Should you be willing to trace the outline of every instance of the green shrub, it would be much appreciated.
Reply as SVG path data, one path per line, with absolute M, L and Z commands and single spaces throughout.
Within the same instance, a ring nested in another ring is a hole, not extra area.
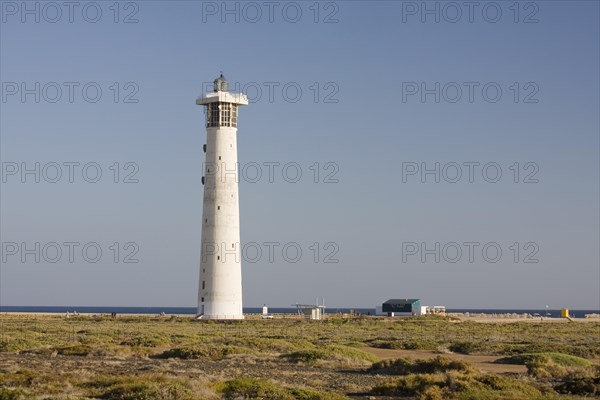
M 527 341 L 522 343 L 517 343 L 505 344 L 500 347 L 498 351 L 499 354 L 515 355 L 539 353 L 560 353 L 583 358 L 594 358 L 600 356 L 600 347 L 591 343 L 574 344 L 558 342 L 547 342 Z
M 539 360 L 549 359 L 555 364 L 563 366 L 589 366 L 593 364 L 590 361 L 583 358 L 561 353 L 551 352 L 544 353 L 528 353 L 501 358 L 496 361 L 498 363 L 526 365 Z
M 462 370 L 449 370 L 445 372 L 408 374 L 376 386 L 372 390 L 372 394 L 385 396 L 414 397 L 420 400 L 455 400 L 496 400 L 500 399 L 513 400 L 525 400 L 541 398 L 542 394 L 538 388 L 525 381 L 514 378 L 488 374 L 481 374 L 471 371 L 466 372 Z
M 516 398 L 520 395 L 524 395 L 528 398 L 535 398 L 541 394 L 538 388 L 532 385 L 526 381 L 507 376 L 495 374 L 480 374 L 475 377 L 475 380 L 485 385 L 485 391 L 499 392 L 507 395 L 514 394 Z
M 196 400 L 197 398 L 187 386 L 179 382 L 160 383 L 156 382 L 131 382 L 119 384 L 111 388 L 101 396 L 102 399 L 113 400 Z
M 199 400 L 192 387 L 187 381 L 172 378 L 167 376 L 156 374 L 143 374 L 145 375 L 127 376 L 101 375 L 93 380 L 79 381 L 75 386 L 89 391 L 90 397 L 111 400 L 150 400 L 154 399 L 159 400 Z
M 479 353 L 485 349 L 485 346 L 478 342 L 466 341 L 462 341 L 460 342 L 456 342 L 449 345 L 449 350 L 456 353 L 467 354 Z
M 6 394 L 2 394 L 8 398 L 12 398 L 9 396 L 17 396 L 18 399 L 29 398 L 35 398 L 35 393 L 42 391 L 52 393 L 64 387 L 64 377 L 59 374 L 53 374 L 43 373 L 39 371 L 26 369 L 28 370 L 19 370 L 15 372 L 5 373 L 0 373 L 0 391 L 6 388 Z M 27 391 L 22 391 L 23 388 Z
M 372 390 L 372 394 L 384 396 L 416 396 L 424 392 L 432 386 L 436 386 L 440 388 L 444 387 L 445 376 L 441 374 L 434 375 L 426 374 L 410 374 L 376 386 Z
M 344 358 L 355 361 L 365 361 L 370 363 L 379 361 L 379 357 L 367 352 L 352 347 L 340 345 L 330 345 L 325 347 L 326 351 L 331 353 L 338 357 Z
M 528 371 L 528 374 L 538 379 L 552 379 L 564 377 L 570 373 L 573 368 L 587 368 L 593 365 L 589 360 L 574 356 L 560 353 L 536 353 L 532 354 L 524 354 L 501 358 L 495 362 L 499 363 L 503 363 L 525 365 Z
M 419 395 L 418 400 L 445 400 L 449 398 L 450 394 L 447 389 L 440 388 L 439 386 L 432 386 L 428 388 L 423 392 Z
M 333 361 L 345 361 L 359 363 L 369 363 L 376 362 L 380 359 L 374 355 L 355 348 L 341 345 L 330 345 L 322 348 L 311 350 L 306 350 L 298 351 L 282 355 L 282 357 L 286 358 L 293 362 L 299 362 L 308 364 L 312 364 L 320 360 Z
M 396 375 L 420 374 L 424 373 L 428 374 L 441 373 L 451 371 L 460 371 L 466 373 L 471 373 L 476 371 L 469 363 L 450 359 L 449 357 L 438 356 L 430 360 L 413 360 L 402 358 L 391 360 L 386 360 L 375 363 L 368 370 L 372 372 L 385 373 Z
M 428 339 L 420 338 L 412 338 L 408 339 L 375 339 L 367 341 L 366 344 L 373 347 L 377 348 L 392 349 L 423 350 L 434 350 L 438 349 L 441 345 L 437 341 Z
M 157 347 L 167 345 L 170 341 L 167 339 L 162 337 L 140 336 L 134 336 L 136 337 L 129 338 L 121 342 L 120 345 L 124 346 L 137 347 Z
M 0 374 L 0 386 L 16 386 L 29 387 L 37 383 L 40 379 L 40 374 L 35 371 L 31 370 L 19 370 L 15 372 Z
M 224 395 L 225 399 L 247 398 L 248 399 L 281 400 L 294 400 L 294 397 L 283 389 L 270 382 L 253 378 L 239 378 L 226 381 L 217 385 L 216 390 Z
M 283 357 L 287 358 L 291 361 L 296 362 L 300 362 L 308 364 L 314 363 L 318 360 L 322 360 L 326 359 L 330 356 L 329 353 L 323 350 L 306 350 L 302 351 L 293 352 L 288 354 L 284 354 Z
M 17 400 L 22 398 L 27 394 L 21 390 L 16 389 L 0 388 L 0 400 Z
M 562 377 L 568 374 L 567 368 L 561 365 L 555 363 L 551 358 L 547 356 L 540 357 L 534 358 L 527 362 L 526 365 L 529 375 L 539 379 L 545 379 Z
M 377 340 L 372 340 L 367 342 L 368 345 L 376 348 L 389 349 L 403 349 L 405 348 L 403 342 L 399 340 L 387 340 L 375 339 Z
M 224 395 L 225 399 L 236 399 L 240 398 L 249 399 L 278 400 L 349 400 L 346 396 L 331 392 L 322 392 L 307 388 L 290 388 L 280 387 L 275 384 L 268 381 L 252 378 L 236 378 L 238 379 L 229 380 L 218 384 L 216 390 Z
M 401 348 L 409 350 L 436 350 L 440 345 L 436 342 L 431 340 L 421 339 L 415 339 L 411 340 L 401 342 Z
M 414 365 L 414 361 L 404 358 L 399 358 L 397 359 L 383 360 L 373 364 L 368 370 L 370 372 L 384 373 L 388 374 L 397 375 L 407 375 L 411 373 Z
M 169 358 L 192 359 L 200 359 L 221 360 L 231 355 L 238 354 L 247 354 L 252 352 L 249 349 L 237 346 L 223 345 L 204 345 L 192 344 L 173 348 L 165 351 L 157 356 L 159 358 Z
M 35 340 L 30 340 L 18 338 L 18 339 L 9 340 L 0 342 L 0 352 L 19 352 L 40 347 L 42 344 Z
M 567 374 L 554 388 L 558 393 L 592 397 L 595 396 L 600 396 L 600 366 L 594 366 L 593 368 L 577 369 Z

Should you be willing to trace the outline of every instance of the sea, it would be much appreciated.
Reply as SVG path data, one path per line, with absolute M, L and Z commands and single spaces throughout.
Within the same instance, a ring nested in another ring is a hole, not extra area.
M 142 314 L 157 315 L 162 313 L 169 314 L 183 314 L 196 315 L 196 307 L 124 307 L 102 306 L 4 306 L 0 305 L 0 312 L 35 313 L 61 313 L 74 312 L 94 314 Z M 538 314 L 541 316 L 556 317 L 560 317 L 561 309 L 453 309 L 449 308 L 445 312 L 450 313 L 493 314 Z M 349 313 L 354 312 L 362 314 L 375 314 L 375 308 L 341 308 L 331 307 L 325 309 L 328 314 L 337 313 Z M 297 313 L 296 307 L 269 307 L 268 311 L 272 314 L 286 314 Z M 582 318 L 587 314 L 600 314 L 600 310 L 569 310 L 569 314 L 573 317 Z M 262 313 L 262 307 L 249 307 L 243 309 L 245 314 L 257 314 Z

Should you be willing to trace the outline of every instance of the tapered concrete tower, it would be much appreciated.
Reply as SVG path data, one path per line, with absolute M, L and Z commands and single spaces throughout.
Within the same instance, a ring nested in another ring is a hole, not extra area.
M 206 116 L 207 139 L 204 148 L 206 159 L 202 181 L 204 185 L 204 197 L 202 227 L 200 274 L 198 298 L 198 317 L 210 319 L 243 319 L 241 261 L 238 186 L 237 137 L 238 107 L 249 103 L 246 95 L 228 92 L 228 84 L 223 74 L 214 81 L 214 92 L 205 94 L 196 100 L 196 104 L 205 106 Z

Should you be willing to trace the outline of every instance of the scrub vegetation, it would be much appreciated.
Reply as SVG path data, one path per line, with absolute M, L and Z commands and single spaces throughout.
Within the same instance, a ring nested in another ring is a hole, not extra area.
M 596 321 L 567 322 L 558 320 L 509 322 L 475 322 L 446 318 L 354 318 L 330 317 L 324 321 L 302 321 L 292 316 L 267 320 L 257 318 L 228 322 L 198 321 L 188 317 L 118 316 L 79 316 L 2 314 L 0 318 L 0 400 L 19 399 L 67 400 L 71 399 L 158 400 L 267 399 L 288 400 L 396 399 L 512 399 L 569 399 L 600 398 L 600 323 Z

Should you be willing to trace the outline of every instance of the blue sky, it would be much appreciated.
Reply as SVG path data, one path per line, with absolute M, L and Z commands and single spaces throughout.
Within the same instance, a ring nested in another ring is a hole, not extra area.
M 3 1 L 0 37 L 2 202 L 1 209 L 2 260 L 0 302 L 5 305 L 195 306 L 199 265 L 204 115 L 194 100 L 222 69 L 233 87 L 245 88 L 254 101 L 241 110 L 238 136 L 239 160 L 249 174 L 240 181 L 242 243 L 257 243 L 263 252 L 258 262 L 243 262 L 244 306 L 283 306 L 324 296 L 329 306 L 373 306 L 391 297 L 418 297 L 423 303 L 476 308 L 600 308 L 599 233 L 599 2 L 583 1 L 478 2 L 472 13 L 460 3 L 371 1 L 273 2 L 272 23 L 263 2 L 140 1 L 119 3 L 116 24 L 114 2 L 76 2 L 71 21 L 64 5 L 60 19 L 48 2 L 26 2 L 33 14 L 24 13 L 22 3 Z M 103 251 L 96 263 L 81 254 L 86 243 Z M 298 182 L 281 172 L 286 164 L 303 172 Z M 88 181 L 99 168 L 103 174 L 96 183 L 86 182 L 81 171 L 86 163 Z M 40 164 L 40 183 L 32 173 L 21 178 L 21 168 L 33 169 Z M 435 169 L 439 162 L 439 183 L 432 173 L 421 178 L 421 168 Z M 290 248 L 303 250 L 298 262 L 281 250 Z M 262 178 L 254 184 L 251 167 L 261 165 Z M 53 182 L 55 163 L 61 166 L 62 178 Z M 269 242 L 276 242 L 273 263 L 268 258 Z M 71 263 L 66 243 L 77 242 Z M 268 164 L 274 165 L 274 182 L 268 182 Z M 466 243 L 476 242 L 472 263 Z M 456 164 L 463 175 L 452 184 Z M 76 171 L 71 184 L 68 178 L 68 164 Z M 468 164 L 474 167 L 473 183 L 468 180 Z M 415 175 L 405 175 L 415 165 L 420 169 Z M 131 252 L 137 263 L 123 262 Z M 463 16 L 454 20 L 456 3 Z M 53 256 L 57 242 L 63 256 Z M 426 7 L 441 14 L 423 14 Z M 502 176 L 493 184 L 498 168 Z M 21 97 L 23 87 L 32 93 Z M 97 87 L 103 94 L 95 101 Z

